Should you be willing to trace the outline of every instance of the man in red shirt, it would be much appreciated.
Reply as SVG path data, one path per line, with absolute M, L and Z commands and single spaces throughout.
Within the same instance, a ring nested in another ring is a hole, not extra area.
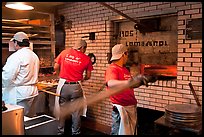
M 111 100 L 113 106 L 112 117 L 112 122 L 113 120 L 111 131 L 111 135 L 132 135 L 137 134 L 136 130 L 137 120 L 137 101 L 135 97 L 133 88 L 129 88 L 127 89 L 114 95 L 110 96 L 110 102 Z M 107 89 L 108 89 L 115 86 L 121 85 L 125 85 L 130 84 L 131 80 L 135 80 L 134 84 L 135 82 L 134 88 L 138 87 L 148 82 L 145 76 L 141 75 L 138 75 L 134 78 L 132 78 L 130 73 L 128 69 L 125 66 L 126 63 L 128 59 L 128 50 L 126 46 L 122 44 L 116 44 L 112 49 L 112 56 L 110 61 L 112 62 L 107 69 L 105 73 L 105 80 L 107 85 Z
M 64 107 L 62 106 L 67 102 L 76 100 L 78 98 L 83 97 L 83 92 L 82 88 L 80 84 L 80 81 L 82 81 L 90 79 L 93 68 L 91 60 L 85 53 L 87 46 L 87 44 L 85 40 L 78 40 L 75 45 L 71 48 L 66 49 L 61 52 L 57 57 L 55 60 L 55 64 L 54 68 L 57 73 L 59 73 L 59 75 L 60 79 L 64 79 L 65 81 L 60 91 L 60 96 L 59 101 L 60 107 Z M 82 110 L 77 110 L 71 114 L 72 116 L 72 135 L 77 135 L 81 133 L 80 129 L 81 125 L 81 121 L 80 116 L 82 112 Z M 59 134 L 63 134 L 64 132 L 64 127 L 65 121 L 63 118 L 59 118 L 59 124 L 58 128 Z

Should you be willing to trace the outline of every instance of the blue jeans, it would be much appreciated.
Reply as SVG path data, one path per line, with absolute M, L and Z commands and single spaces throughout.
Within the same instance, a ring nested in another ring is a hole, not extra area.
M 121 120 L 119 112 L 115 106 L 113 106 L 112 115 L 112 124 L 111 131 L 111 135 L 118 135 L 120 123 L 120 118 Z
M 121 120 L 120 114 L 116 106 L 113 106 L 112 115 L 112 122 L 111 131 L 111 135 L 118 135 L 119 133 L 120 124 Z M 136 119 L 136 123 L 134 131 L 134 135 L 137 135 L 137 109 L 135 112 Z

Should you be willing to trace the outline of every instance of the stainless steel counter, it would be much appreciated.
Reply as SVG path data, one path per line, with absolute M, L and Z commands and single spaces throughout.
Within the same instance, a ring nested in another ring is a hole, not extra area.
M 2 111 L 2 135 L 24 135 L 24 108 L 22 106 L 16 105 L 5 104 L 5 105 L 8 109 L 4 111 Z

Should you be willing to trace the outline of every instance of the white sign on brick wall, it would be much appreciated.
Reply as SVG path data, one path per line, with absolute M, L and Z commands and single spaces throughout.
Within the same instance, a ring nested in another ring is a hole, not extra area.
M 144 34 L 134 28 L 135 23 L 130 21 L 124 22 L 120 22 L 119 25 L 118 43 L 126 44 L 129 48 L 129 61 L 127 62 L 131 63 L 132 61 L 141 63 L 142 64 L 155 64 L 172 65 L 176 65 L 177 61 L 177 48 L 178 50 L 177 43 L 177 25 L 178 27 L 177 21 L 177 17 L 175 16 L 171 16 L 167 17 L 162 17 L 160 21 L 159 30 L 159 31 L 148 32 Z M 152 26 L 147 26 L 150 27 Z

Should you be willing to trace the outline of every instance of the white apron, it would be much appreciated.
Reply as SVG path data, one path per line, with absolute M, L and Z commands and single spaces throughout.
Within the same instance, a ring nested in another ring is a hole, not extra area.
M 59 120 L 60 114 L 59 98 L 57 95 L 55 98 L 54 111 L 54 115 L 57 120 Z M 60 94 L 61 89 L 64 84 L 66 80 L 62 78 L 60 78 L 58 84 L 56 92 L 56 94 L 57 94 L 61 95 Z M 87 105 L 83 110 L 82 116 L 85 116 L 86 118 L 87 107 Z M 85 95 L 83 91 L 83 95 L 85 99 Z M 81 86 L 82 88 L 81 82 L 79 82 Z
M 54 112 L 54 115 L 57 120 L 59 120 L 60 114 L 59 98 L 58 96 L 55 96 Z M 56 94 L 57 94 L 61 95 L 60 94 L 61 89 L 64 84 L 66 80 L 61 78 L 60 77 L 58 84 L 56 92 Z
M 136 131 L 136 135 L 137 135 L 137 131 L 136 126 L 137 122 L 136 107 L 135 105 L 131 106 L 122 106 L 117 104 L 113 104 L 113 106 L 116 106 L 119 112 L 121 119 L 119 128 L 119 132 L 118 135 L 134 135 Z

